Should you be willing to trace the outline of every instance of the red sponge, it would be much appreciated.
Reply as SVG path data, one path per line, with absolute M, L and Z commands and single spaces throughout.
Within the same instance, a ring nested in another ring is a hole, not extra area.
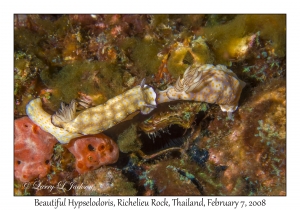
M 80 173 L 84 173 L 90 170 L 97 169 L 102 165 L 106 165 L 115 163 L 118 159 L 119 155 L 119 149 L 116 143 L 112 139 L 107 136 L 103 134 L 98 134 L 94 135 L 90 135 L 82 137 L 77 138 L 71 141 L 68 146 L 69 151 L 75 156 L 76 160 L 76 170 Z
M 47 175 L 50 169 L 50 161 L 53 151 L 53 147 L 57 142 L 54 136 L 44 131 L 38 126 L 33 123 L 28 117 L 24 117 L 14 121 L 14 173 L 16 178 L 23 182 L 27 182 L 37 177 L 41 178 Z

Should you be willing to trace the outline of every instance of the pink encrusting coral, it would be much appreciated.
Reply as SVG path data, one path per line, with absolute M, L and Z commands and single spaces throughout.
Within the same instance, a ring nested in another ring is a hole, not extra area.
M 119 149 L 116 143 L 110 138 L 103 134 L 99 134 L 95 135 L 90 135 L 82 137 L 77 138 L 70 142 L 67 147 L 71 153 L 75 156 L 76 160 L 76 170 L 81 174 L 86 172 L 90 170 L 96 169 L 103 165 L 113 164 L 118 160 L 119 154 Z
M 57 142 L 54 136 L 44 131 L 38 126 L 31 121 L 28 117 L 24 117 L 14 121 L 14 173 L 16 178 L 22 182 L 27 182 L 32 180 L 37 177 L 41 178 L 46 176 L 50 169 L 50 159 L 52 155 L 53 151 L 53 147 Z

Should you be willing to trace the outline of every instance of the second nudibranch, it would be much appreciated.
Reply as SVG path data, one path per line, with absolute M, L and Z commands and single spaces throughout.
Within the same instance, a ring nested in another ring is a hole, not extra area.
M 141 113 L 146 114 L 150 113 L 156 106 L 156 94 L 152 87 L 146 85 L 144 79 L 141 84 L 109 100 L 105 103 L 101 105 L 95 107 L 89 108 L 83 111 L 76 116 L 76 102 L 72 101 L 69 106 L 62 105 L 61 109 L 57 113 L 52 116 L 51 120 L 54 125 L 62 128 L 67 131 L 71 133 L 79 133 L 85 135 L 92 134 L 96 134 L 101 132 L 117 124 L 122 121 L 128 116 L 133 113 L 137 111 L 141 111 Z
M 238 106 L 238 102 L 243 88 L 245 87 L 246 83 L 239 79 L 236 74 L 229 69 L 223 65 L 219 65 L 215 66 L 211 64 L 206 64 L 202 65 L 191 66 L 185 71 L 182 79 L 179 77 L 175 85 L 174 86 L 170 86 L 164 91 L 157 91 L 157 104 L 177 100 L 188 100 L 204 102 L 211 103 L 215 103 L 219 105 L 222 111 L 226 112 L 230 114 L 236 110 Z

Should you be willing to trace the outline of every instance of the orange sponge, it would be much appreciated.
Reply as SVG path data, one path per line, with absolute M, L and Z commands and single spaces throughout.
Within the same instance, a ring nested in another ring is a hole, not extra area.
M 53 151 L 53 147 L 57 142 L 54 136 L 44 131 L 38 126 L 33 123 L 28 117 L 24 117 L 14 121 L 14 173 L 16 178 L 23 182 L 27 182 L 37 177 L 41 178 L 47 175 L 50 169 L 50 161 Z
M 67 146 L 70 152 L 75 156 L 76 160 L 76 170 L 80 173 L 84 173 L 90 170 L 97 169 L 102 165 L 106 165 L 115 163 L 118 159 L 119 155 L 119 149 L 116 143 L 110 138 L 103 134 L 97 134 L 95 135 L 90 135 L 82 137 L 77 138 L 71 141 Z

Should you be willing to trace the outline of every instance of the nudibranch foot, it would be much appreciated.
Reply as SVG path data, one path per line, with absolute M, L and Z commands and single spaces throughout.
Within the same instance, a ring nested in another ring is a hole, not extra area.
M 158 107 L 155 105 L 149 104 L 145 104 L 145 107 L 152 108 L 154 109 Z
M 233 117 L 232 112 L 227 112 L 227 115 L 228 119 L 233 120 Z

